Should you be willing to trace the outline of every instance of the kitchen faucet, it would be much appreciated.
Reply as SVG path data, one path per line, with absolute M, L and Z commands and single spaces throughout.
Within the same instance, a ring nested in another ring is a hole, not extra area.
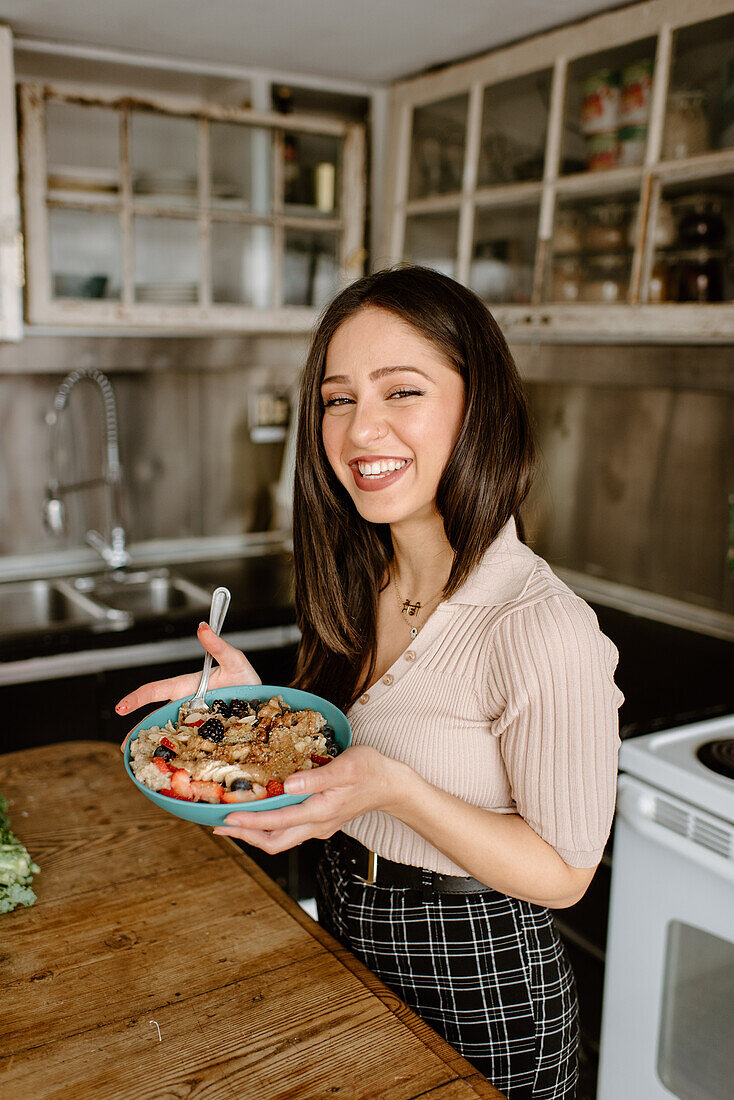
M 54 397 L 52 410 L 46 415 L 46 422 L 50 428 L 49 467 L 50 474 L 43 509 L 44 522 L 49 532 L 58 536 L 64 532 L 66 523 L 65 497 L 71 493 L 102 485 L 107 489 L 108 513 L 111 531 L 109 543 L 97 530 L 88 530 L 86 540 L 101 556 L 107 565 L 116 570 L 129 564 L 130 556 L 125 547 L 125 534 L 121 519 L 121 473 L 119 457 L 117 412 L 113 388 L 108 378 L 100 370 L 83 368 L 71 371 L 60 385 Z M 106 432 L 106 465 L 100 477 L 62 485 L 59 480 L 59 430 L 61 415 L 66 408 L 70 392 L 79 381 L 94 381 L 102 395 Z

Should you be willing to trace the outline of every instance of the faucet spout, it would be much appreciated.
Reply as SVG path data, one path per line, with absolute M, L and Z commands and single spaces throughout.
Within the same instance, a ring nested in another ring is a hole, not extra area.
M 65 496 L 101 484 L 106 487 L 110 533 L 108 541 L 96 530 L 87 531 L 86 540 L 112 569 L 126 566 L 131 560 L 126 548 L 126 538 L 121 516 L 121 469 L 119 457 L 118 426 L 115 397 L 111 383 L 104 373 L 96 369 L 80 369 L 70 372 L 60 385 L 54 397 L 52 409 L 45 418 L 50 429 L 49 452 L 49 477 L 43 511 L 45 525 L 52 535 L 61 535 L 66 527 Z M 102 477 L 61 485 L 59 471 L 59 428 L 62 415 L 66 409 L 70 393 L 77 383 L 87 380 L 96 383 L 102 396 L 106 435 L 105 463 Z

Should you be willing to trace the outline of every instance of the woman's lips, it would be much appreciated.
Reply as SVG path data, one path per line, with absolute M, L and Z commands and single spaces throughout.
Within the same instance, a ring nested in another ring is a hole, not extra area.
M 362 476 L 356 463 L 350 466 L 357 488 L 369 492 L 380 490 L 394 483 L 402 476 L 412 463 L 412 460 L 408 459 L 402 467 L 384 475 L 378 478 L 368 477 Z

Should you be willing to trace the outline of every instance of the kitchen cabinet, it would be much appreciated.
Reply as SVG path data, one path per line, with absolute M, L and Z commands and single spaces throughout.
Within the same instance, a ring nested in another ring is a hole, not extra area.
M 694 7 L 682 0 L 657 0 L 598 17 L 396 85 L 392 88 L 387 207 L 379 262 L 413 261 L 435 267 L 470 286 L 489 304 L 511 341 L 567 339 L 729 342 L 734 336 L 734 7 L 732 0 L 703 0 Z
M 315 115 L 282 114 L 208 102 L 177 94 L 139 96 L 105 88 L 30 81 L 20 85 L 23 206 L 28 255 L 27 319 L 31 324 L 153 328 L 167 330 L 308 331 L 320 307 L 341 286 L 362 274 L 365 188 L 364 129 L 359 123 Z
M 0 161 L 0 340 L 20 340 L 22 328 L 21 288 L 23 277 L 23 267 L 17 187 L 16 124 L 12 35 L 8 27 L 0 26 L 0 147 L 4 151 Z

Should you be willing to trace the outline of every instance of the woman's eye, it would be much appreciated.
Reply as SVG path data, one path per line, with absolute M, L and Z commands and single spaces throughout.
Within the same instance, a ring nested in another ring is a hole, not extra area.
M 325 409 L 340 406 L 349 403 L 353 403 L 353 398 L 342 396 L 335 396 L 324 400 L 323 404 Z M 421 396 L 424 392 L 416 389 L 403 388 L 390 392 L 387 396 L 388 400 L 396 397 Z

